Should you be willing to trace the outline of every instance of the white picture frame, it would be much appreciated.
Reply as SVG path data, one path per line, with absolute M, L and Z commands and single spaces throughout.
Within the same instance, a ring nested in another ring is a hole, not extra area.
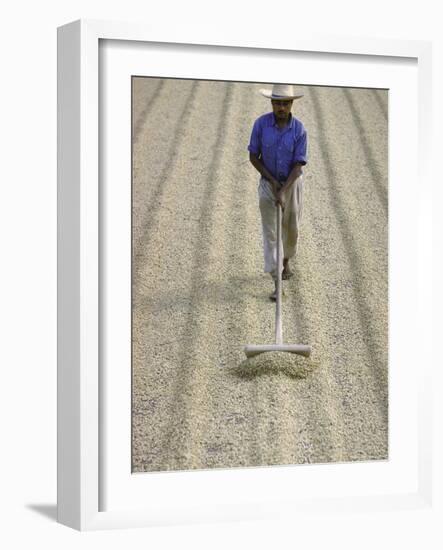
M 357 508 L 363 511 L 404 509 L 432 509 L 431 386 L 432 347 L 421 349 L 423 368 L 410 388 L 418 402 L 416 423 L 418 430 L 414 437 L 417 453 L 397 488 L 384 492 L 357 494 L 339 491 L 338 484 L 326 494 L 313 490 L 312 498 L 291 499 L 283 492 L 290 472 L 284 468 L 277 468 L 214 473 L 210 482 L 208 472 L 151 475 L 147 482 L 157 489 L 172 495 L 176 486 L 178 493 L 212 483 L 219 489 L 234 481 L 237 487 L 251 490 L 246 506 L 238 500 L 235 490 L 223 494 L 218 500 L 198 502 L 209 497 L 204 491 L 192 503 L 184 499 L 177 505 L 168 505 L 168 499 L 160 506 L 154 502 L 143 507 L 128 504 L 128 497 L 108 510 L 102 510 L 100 485 L 106 477 L 102 470 L 101 415 L 100 316 L 100 240 L 99 213 L 101 208 L 99 186 L 100 129 L 99 124 L 100 101 L 99 86 L 101 41 L 114 41 L 125 46 L 127 55 L 136 44 L 156 44 L 156 52 L 150 52 L 154 59 L 163 44 L 178 47 L 192 44 L 210 60 L 216 47 L 233 57 L 247 50 L 284 56 L 289 52 L 301 52 L 315 56 L 330 55 L 354 60 L 388 59 L 392 66 L 407 59 L 416 64 L 418 135 L 416 162 L 421 190 L 417 220 L 419 234 L 415 247 L 417 266 L 416 327 L 422 337 L 432 332 L 429 328 L 432 297 L 427 283 L 432 253 L 430 152 L 431 126 L 431 48 L 430 43 L 300 35 L 296 38 L 283 37 L 279 43 L 261 38 L 253 43 L 240 37 L 214 36 L 187 36 L 186 29 L 173 31 L 167 36 L 143 25 L 88 20 L 73 22 L 58 29 L 58 417 L 58 522 L 80 530 L 101 529 L 195 522 L 290 516 L 295 511 L 320 512 L 332 506 L 345 513 Z M 337 474 L 333 466 L 323 466 L 304 470 L 301 475 L 314 487 L 316 478 L 324 480 Z M 362 471 L 355 467 L 349 475 L 356 480 L 362 476 Z M 263 490 L 253 492 L 258 476 Z

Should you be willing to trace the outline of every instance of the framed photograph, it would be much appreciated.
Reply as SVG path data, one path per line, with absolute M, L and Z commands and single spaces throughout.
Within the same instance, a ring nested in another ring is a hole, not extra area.
M 80 20 L 58 29 L 58 521 L 80 530 L 246 519 L 282 518 L 331 508 L 339 512 L 431 508 L 431 346 L 420 344 L 429 341 L 432 299 L 429 290 L 432 233 L 430 219 L 432 181 L 429 176 L 431 51 L 429 43 L 302 36 L 271 43 L 181 35 L 164 36 L 136 24 Z

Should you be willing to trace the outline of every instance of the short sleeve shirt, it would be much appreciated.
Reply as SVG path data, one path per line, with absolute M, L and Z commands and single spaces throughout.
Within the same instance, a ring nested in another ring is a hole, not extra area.
M 305 165 L 307 162 L 307 134 L 302 122 L 295 118 L 292 114 L 289 122 L 282 130 L 278 126 L 273 112 L 260 116 L 255 122 L 252 131 L 248 150 L 259 157 L 269 172 L 279 181 L 286 180 L 295 164 Z

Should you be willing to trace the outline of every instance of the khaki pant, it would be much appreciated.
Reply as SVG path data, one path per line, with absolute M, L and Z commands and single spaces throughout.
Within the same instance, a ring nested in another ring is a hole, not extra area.
M 276 240 L 277 236 L 276 221 L 276 213 L 275 198 L 272 189 L 272 184 L 261 176 L 258 189 L 259 201 L 259 206 L 261 214 L 263 238 L 264 262 L 264 272 L 269 273 L 274 280 L 276 278 L 277 270 L 277 257 Z M 282 248 L 283 258 L 291 259 L 296 254 L 300 220 L 302 211 L 303 185 L 303 177 L 301 174 L 287 192 L 284 198 L 285 207 L 283 212 L 282 221 Z

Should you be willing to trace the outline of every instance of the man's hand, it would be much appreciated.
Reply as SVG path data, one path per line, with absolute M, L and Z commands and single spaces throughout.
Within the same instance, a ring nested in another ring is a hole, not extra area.
M 275 205 L 280 204 L 283 210 L 284 208 L 284 192 L 286 189 L 288 181 L 284 184 L 283 189 L 279 182 L 265 167 L 260 158 L 257 157 L 254 153 L 250 153 L 250 161 L 260 174 L 264 178 L 269 181 L 272 187 L 273 192 L 275 199 Z

